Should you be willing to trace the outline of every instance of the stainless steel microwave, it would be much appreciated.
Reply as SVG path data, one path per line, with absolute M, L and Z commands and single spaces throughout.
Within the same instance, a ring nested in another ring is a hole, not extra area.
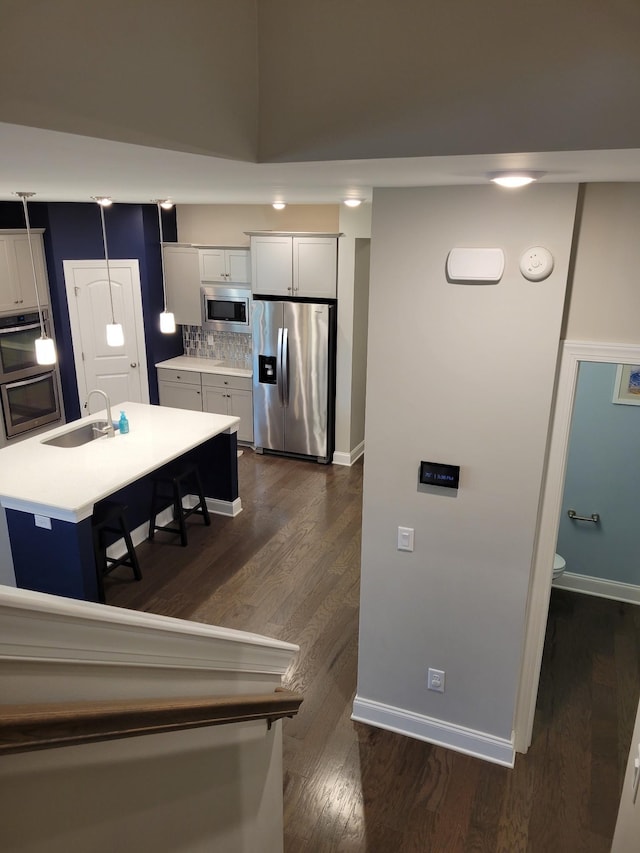
M 222 286 L 211 285 L 201 286 L 202 328 L 209 330 L 246 333 L 251 334 L 251 288 L 237 284 L 229 283 Z

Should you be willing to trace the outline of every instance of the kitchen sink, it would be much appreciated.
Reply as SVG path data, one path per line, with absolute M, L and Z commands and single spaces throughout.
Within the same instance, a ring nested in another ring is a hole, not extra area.
M 107 421 L 103 420 L 98 420 L 85 423 L 73 429 L 41 442 L 42 444 L 68 448 L 77 447 L 92 441 L 103 437 L 105 433 L 99 432 L 109 425 Z

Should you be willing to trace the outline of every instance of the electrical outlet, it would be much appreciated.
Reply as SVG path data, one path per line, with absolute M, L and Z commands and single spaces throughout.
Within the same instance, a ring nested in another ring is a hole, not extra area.
M 445 691 L 445 671 L 431 668 L 428 668 L 428 675 L 427 686 L 429 690 L 444 693 Z

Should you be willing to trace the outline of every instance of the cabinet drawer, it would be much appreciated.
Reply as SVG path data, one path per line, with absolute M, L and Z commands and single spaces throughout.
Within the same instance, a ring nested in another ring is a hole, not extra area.
M 225 388 L 252 391 L 253 385 L 252 377 L 240 377 L 223 374 L 202 373 L 202 386 Z
M 158 380 L 168 382 L 179 382 L 185 384 L 201 385 L 200 373 L 196 371 L 184 370 L 178 370 L 167 368 L 158 368 L 157 370 Z

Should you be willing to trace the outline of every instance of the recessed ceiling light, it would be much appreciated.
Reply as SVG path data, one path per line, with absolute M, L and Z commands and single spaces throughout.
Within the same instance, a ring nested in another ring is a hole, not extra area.
M 274 209 L 279 210 L 283 210 L 286 206 L 287 205 L 283 202 L 274 202 L 272 205 Z
M 489 177 L 490 181 L 506 188 L 518 188 L 529 184 L 537 180 L 538 176 L 536 173 L 522 171 L 506 172 L 508 171 L 500 172 L 490 173 Z
M 157 204 L 165 210 L 170 210 L 175 205 L 171 199 L 151 199 L 152 202 Z
M 100 206 L 105 207 L 112 205 L 112 200 L 110 197 L 106 197 L 94 196 L 92 199 L 97 202 Z
M 344 199 L 344 204 L 349 207 L 355 207 L 353 208 L 360 206 L 362 202 L 362 200 L 357 198 L 346 198 L 348 199 Z

